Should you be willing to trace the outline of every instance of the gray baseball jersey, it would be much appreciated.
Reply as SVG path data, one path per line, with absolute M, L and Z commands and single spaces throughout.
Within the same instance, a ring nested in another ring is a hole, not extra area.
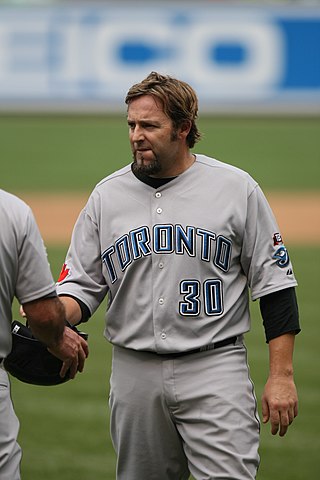
M 0 357 L 1 361 L 11 350 L 11 336 L 12 304 L 14 296 L 22 304 L 35 300 L 55 291 L 55 285 L 51 273 L 42 239 L 30 208 L 21 199 L 0 189 L 0 329 Z M 19 422 L 13 407 L 10 394 L 10 384 L 7 372 L 0 361 L 0 402 L 1 406 L 0 417 L 0 479 L 20 480 L 21 449 L 17 441 Z
M 55 290 L 55 284 L 50 270 L 44 245 L 38 228 L 31 210 L 24 202 L 13 195 L 0 189 L 0 223 L 1 227 L 0 234 L 0 311 L 0 357 L 4 358 L 11 350 L 11 327 L 13 298 L 16 297 L 21 304 L 43 297 Z
M 247 332 L 250 328 L 248 289 L 254 300 L 264 295 L 297 285 L 287 251 L 282 241 L 277 223 L 266 199 L 257 183 L 244 171 L 203 155 L 196 155 L 196 161 L 186 172 L 156 190 L 138 180 L 133 174 L 129 165 L 102 180 L 93 191 L 75 226 L 64 269 L 57 285 L 58 294 L 72 295 L 85 303 L 92 314 L 108 293 L 108 302 L 105 337 L 115 345 L 132 349 L 168 353 L 191 350 Z

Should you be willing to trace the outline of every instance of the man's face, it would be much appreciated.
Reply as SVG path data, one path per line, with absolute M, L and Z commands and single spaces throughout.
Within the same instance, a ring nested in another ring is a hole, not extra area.
M 128 108 L 128 115 L 129 137 L 134 160 L 133 165 L 134 170 L 155 177 L 166 177 L 175 175 L 176 160 L 179 158 L 182 141 L 179 137 L 179 132 L 174 129 L 171 119 L 167 117 L 163 111 L 161 103 L 151 95 L 143 95 L 131 101 Z

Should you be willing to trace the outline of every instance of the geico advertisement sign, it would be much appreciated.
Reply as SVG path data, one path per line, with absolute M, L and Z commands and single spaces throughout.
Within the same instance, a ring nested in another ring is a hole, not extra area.
M 275 92 L 285 90 L 289 84 L 297 90 L 319 87 L 310 73 L 312 69 L 303 68 L 304 56 L 299 49 L 293 50 L 291 44 L 296 45 L 292 21 L 278 21 L 275 15 L 265 14 L 246 15 L 215 14 L 215 9 L 209 9 L 200 15 L 179 13 L 169 14 L 163 8 L 157 18 L 157 9 L 143 10 L 132 18 L 130 12 L 117 10 L 117 15 L 105 9 L 93 10 L 83 8 L 82 10 L 40 10 L 39 14 L 7 15 L 0 11 L 0 96 L 7 96 L 43 98 L 53 96 L 68 98 L 89 97 L 121 99 L 128 86 L 141 79 L 152 70 L 172 74 L 191 83 L 203 98 L 267 98 Z M 302 18 L 303 28 L 296 28 L 300 43 L 305 40 L 300 35 L 310 31 L 305 18 Z M 319 45 L 313 44 L 313 37 L 308 34 L 306 51 L 319 49 Z M 320 31 L 320 15 L 318 15 L 318 31 Z M 306 78 L 301 78 L 301 72 L 306 72 Z M 296 18 L 295 25 L 300 23 Z

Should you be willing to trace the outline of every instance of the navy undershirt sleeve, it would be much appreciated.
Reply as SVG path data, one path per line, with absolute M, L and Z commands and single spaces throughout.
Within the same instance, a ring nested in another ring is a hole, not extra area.
M 291 287 L 264 296 L 260 298 L 260 309 L 263 320 L 263 323 L 265 331 L 265 335 L 267 343 L 272 339 L 287 333 L 292 333 L 296 334 L 300 332 L 299 314 L 295 288 Z

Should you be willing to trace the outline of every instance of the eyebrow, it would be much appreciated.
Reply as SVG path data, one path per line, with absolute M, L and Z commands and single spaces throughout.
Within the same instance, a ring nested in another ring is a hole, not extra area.
M 137 123 L 144 125 L 150 125 L 150 124 L 158 126 L 162 123 L 157 120 L 153 119 L 141 119 L 137 121 L 136 121 L 133 119 L 127 118 L 127 122 L 128 124 Z

